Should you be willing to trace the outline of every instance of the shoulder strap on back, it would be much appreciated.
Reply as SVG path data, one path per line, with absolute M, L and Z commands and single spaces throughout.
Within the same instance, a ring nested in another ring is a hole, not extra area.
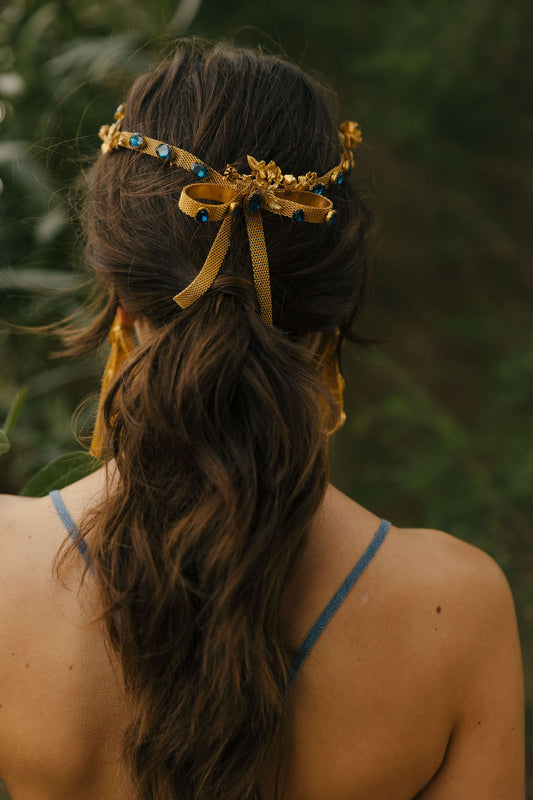
M 55 489 L 49 493 L 52 502 L 63 524 L 79 551 L 82 557 L 88 565 L 94 576 L 94 567 L 92 563 L 92 557 L 88 546 L 84 539 L 81 538 L 80 532 L 64 503 L 59 491 Z
M 383 518 L 377 531 L 369 545 L 350 573 L 322 612 L 299 649 L 291 664 L 289 676 L 284 692 L 286 694 L 293 680 L 321 634 L 357 580 L 376 554 L 392 524 Z

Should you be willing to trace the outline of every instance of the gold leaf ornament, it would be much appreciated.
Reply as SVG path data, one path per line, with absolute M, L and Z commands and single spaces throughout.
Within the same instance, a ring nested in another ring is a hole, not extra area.
M 362 135 L 358 123 L 351 121 L 346 121 L 340 125 L 340 134 L 341 142 L 346 149 L 351 150 L 355 149 L 357 145 L 362 142 Z

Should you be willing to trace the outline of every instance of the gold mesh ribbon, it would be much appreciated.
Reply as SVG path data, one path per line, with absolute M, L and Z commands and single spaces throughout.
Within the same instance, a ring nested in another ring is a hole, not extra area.
M 206 165 L 190 153 L 174 146 L 139 134 L 120 130 L 125 108 L 122 104 L 115 114 L 116 122 L 101 127 L 99 135 L 103 142 L 101 148 L 104 153 L 119 147 L 136 150 L 190 171 L 203 181 L 186 186 L 182 191 L 179 202 L 179 210 L 201 222 L 220 222 L 221 226 L 201 270 L 192 282 L 172 299 L 181 307 L 186 308 L 201 297 L 210 287 L 217 276 L 231 243 L 233 217 L 241 208 L 244 212 L 251 255 L 254 282 L 263 320 L 272 325 L 272 304 L 268 258 L 262 223 L 261 211 L 266 210 L 275 214 L 291 218 L 295 224 L 305 222 L 318 224 L 334 222 L 336 213 L 330 200 L 320 194 L 332 183 L 339 183 L 354 164 L 352 151 L 362 139 L 357 123 L 348 121 L 341 125 L 340 136 L 343 151 L 340 163 L 320 177 L 312 171 L 303 176 L 284 175 L 274 162 L 259 162 L 251 156 L 246 156 L 252 173 L 243 176 L 228 164 L 223 175 Z
M 102 458 L 104 433 L 105 427 L 103 413 L 103 407 L 109 387 L 115 375 L 127 356 L 135 346 L 130 326 L 123 325 L 118 313 L 114 319 L 109 335 L 109 340 L 111 347 L 110 353 L 104 370 L 96 419 L 90 446 L 90 455 L 96 458 Z
M 269 268 L 263 228 L 260 214 L 256 214 L 245 211 L 250 249 L 251 253 L 254 281 L 263 319 L 270 324 L 272 324 L 272 308 L 270 282 Z
M 346 420 L 346 416 L 343 405 L 343 395 L 345 387 L 345 381 L 340 370 L 339 360 L 337 352 L 340 335 L 340 329 L 336 327 L 333 335 L 329 334 L 323 335 L 326 343 L 319 359 L 319 371 L 324 382 L 328 386 L 336 401 L 338 409 L 338 417 L 336 422 L 333 427 L 328 432 L 328 437 L 337 432 L 344 424 Z

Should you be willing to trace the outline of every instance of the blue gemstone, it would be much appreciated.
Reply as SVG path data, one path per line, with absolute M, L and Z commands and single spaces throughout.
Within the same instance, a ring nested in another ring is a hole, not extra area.
M 294 222 L 295 222 L 299 223 L 304 221 L 305 219 L 305 214 L 303 210 L 302 209 L 298 209 L 293 212 L 293 213 L 292 217 Z
M 206 222 L 209 218 L 209 216 L 208 212 L 204 207 L 197 212 L 196 217 L 195 217 L 198 222 L 202 223 Z
M 341 172 L 337 175 L 336 182 L 338 185 L 342 184 L 344 178 L 344 174 L 345 173 Z
M 203 164 L 199 162 L 194 162 L 190 168 L 190 171 L 197 177 L 201 179 L 206 179 L 209 175 L 209 171 L 208 167 Z
M 247 208 L 251 212 L 256 212 L 260 210 L 261 204 L 261 194 L 253 194 L 249 199 Z
M 173 156 L 173 152 L 171 148 L 168 144 L 162 143 L 156 148 L 156 152 L 159 157 L 164 160 L 171 160 Z
M 332 226 L 336 224 L 337 218 L 337 212 L 335 211 L 330 211 L 327 217 L 327 221 L 328 225 Z
M 135 133 L 130 136 L 129 141 L 130 147 L 137 149 L 143 146 L 144 141 L 144 137 L 139 133 Z
M 318 183 L 313 187 L 311 191 L 316 194 L 320 195 L 324 195 L 323 194 L 326 188 L 324 184 Z

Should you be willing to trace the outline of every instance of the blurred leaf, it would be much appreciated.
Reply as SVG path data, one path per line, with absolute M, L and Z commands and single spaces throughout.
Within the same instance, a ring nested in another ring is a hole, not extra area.
M 56 21 L 59 13 L 58 7 L 56 3 L 45 3 L 27 18 L 27 20 L 21 28 L 19 39 L 17 45 L 17 51 L 19 55 L 19 61 L 24 67 L 29 68 L 42 40 L 46 30 Z
M 41 245 L 46 244 L 53 240 L 65 227 L 69 221 L 64 208 L 62 205 L 57 205 L 50 210 L 45 216 L 38 220 L 35 230 L 36 243 Z
M 133 54 L 134 44 L 134 36 L 126 34 L 113 34 L 106 37 L 99 37 L 92 39 L 73 39 L 62 52 L 48 60 L 44 65 L 45 74 L 54 80 L 54 95 L 61 97 L 89 78 L 100 78 L 118 69 L 124 70 L 135 73 L 147 65 L 143 60 Z
M 45 168 L 31 157 L 27 141 L 12 141 L 10 142 L 0 143 L 0 164 L 3 168 L 10 167 L 11 179 L 28 193 L 32 206 L 40 209 L 42 213 L 47 213 L 51 192 L 49 187 L 54 185 L 52 177 L 47 172 Z
M 25 87 L 23 78 L 20 74 L 13 72 L 7 73 L 0 74 L 0 95 L 9 98 L 14 98 L 23 93 Z
M 17 393 L 11 405 L 7 415 L 5 423 L 3 428 L 0 428 L 0 455 L 7 453 L 11 449 L 11 444 L 8 437 L 12 430 L 22 407 L 27 392 L 27 388 L 22 388 Z
M 3 430 L 6 436 L 9 436 L 19 415 L 27 393 L 27 387 L 24 387 L 19 390 L 8 412 Z
M 31 142 L 19 140 L 17 141 L 8 141 L 0 142 L 0 164 L 10 164 L 14 161 L 22 157 L 28 150 Z
M 4 431 L 0 428 L 0 455 L 5 453 L 9 451 L 11 445 Z
M 75 287 L 79 282 L 79 278 L 71 272 L 61 270 L 30 268 L 16 268 L 9 267 L 0 270 L 0 290 L 20 290 L 32 292 L 37 291 L 63 290 Z
M 168 32 L 180 35 L 183 35 L 188 29 L 199 11 L 202 4 L 202 0 L 181 0 L 172 19 L 171 20 L 168 25 Z
M 73 363 L 69 361 L 60 365 L 42 371 L 36 372 L 28 378 L 28 388 L 33 398 L 43 395 L 48 395 L 73 383 L 81 380 L 87 377 L 87 364 L 82 361 L 78 363 Z
M 42 469 L 28 481 L 21 491 L 19 495 L 30 497 L 41 497 L 56 489 L 60 489 L 92 473 L 102 466 L 102 462 L 83 451 L 79 451 L 62 455 Z

